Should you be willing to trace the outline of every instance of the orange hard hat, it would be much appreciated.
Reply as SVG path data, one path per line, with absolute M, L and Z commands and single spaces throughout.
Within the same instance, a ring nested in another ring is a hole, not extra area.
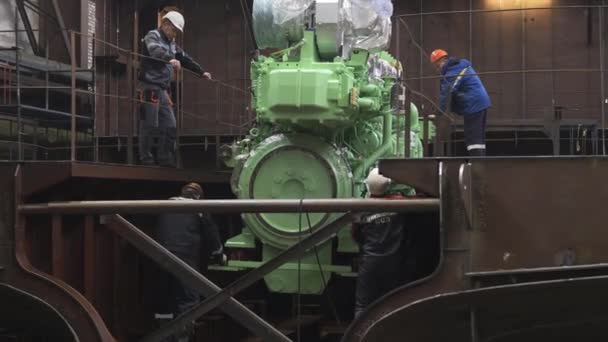
M 438 50 L 435 50 L 431 53 L 430 58 L 431 63 L 435 63 L 443 58 L 448 56 L 448 53 L 444 50 L 440 49 L 436 49 Z

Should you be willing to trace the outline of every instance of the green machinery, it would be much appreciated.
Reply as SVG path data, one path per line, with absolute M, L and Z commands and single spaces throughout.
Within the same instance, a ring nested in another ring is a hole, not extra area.
M 256 123 L 245 138 L 221 149 L 222 157 L 227 165 L 233 167 L 232 190 L 239 199 L 283 199 L 364 197 L 366 190 L 363 180 L 379 159 L 403 154 L 405 118 L 396 108 L 402 88 L 397 84 L 401 71 L 400 63 L 386 52 L 353 47 L 347 57 L 339 56 L 332 44 L 333 37 L 323 41 L 322 25 L 318 25 L 316 30 L 289 31 L 296 39 L 285 44 L 286 48 L 267 56 L 260 56 L 251 62 L 252 96 L 251 104 L 256 114 Z M 245 226 L 241 234 L 227 241 L 226 247 L 251 250 L 261 243 L 261 256 L 256 260 L 231 260 L 227 269 L 255 268 L 317 229 L 336 219 L 336 214 L 268 214 L 242 214 Z M 338 253 L 357 253 L 357 247 L 350 236 L 349 229 L 343 229 L 336 240 L 317 247 L 297 263 L 290 263 L 267 276 L 265 282 L 271 292 L 321 294 L 333 273 L 352 274 L 351 265 L 337 265 L 333 261 Z M 411 105 L 410 156 L 423 157 L 417 107 Z M 414 191 L 403 185 L 399 191 L 410 194 Z M 321 6 L 316 5 L 317 17 Z M 256 29 L 256 38 L 261 34 Z

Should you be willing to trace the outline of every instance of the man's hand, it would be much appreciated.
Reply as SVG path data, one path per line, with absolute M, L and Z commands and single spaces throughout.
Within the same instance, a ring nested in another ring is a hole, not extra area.
M 212 78 L 212 77 L 211 73 L 207 72 L 204 72 L 202 75 L 202 77 L 208 80 L 211 80 Z
M 179 71 L 181 69 L 181 65 L 180 61 L 176 59 L 172 59 L 171 61 L 170 59 L 170 64 L 173 66 L 176 71 Z

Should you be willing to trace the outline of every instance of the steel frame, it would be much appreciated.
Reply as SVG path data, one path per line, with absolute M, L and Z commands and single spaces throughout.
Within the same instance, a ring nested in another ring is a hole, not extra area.
M 164 270 L 169 272 L 189 286 L 198 290 L 202 296 L 210 297 L 220 292 L 220 288 L 186 263 L 174 255 L 128 221 L 121 216 L 116 214 L 101 218 L 108 228 L 131 244 L 144 254 L 159 264 Z M 286 336 L 235 299 L 230 296 L 222 307 L 225 312 L 252 332 L 268 341 L 292 341 Z M 175 321 L 170 324 L 171 332 L 176 332 L 194 320 L 190 320 L 176 328 Z M 164 326 L 161 331 L 165 337 L 171 334 L 164 334 L 169 326 Z M 180 315 L 179 322 L 183 321 Z
M 393 341 L 410 340 L 443 341 L 447 339 L 466 340 L 499 340 L 535 341 L 544 333 L 559 336 L 591 337 L 607 337 L 602 327 L 608 316 L 608 311 L 601 305 L 606 297 L 600 289 L 608 279 L 607 265 L 608 257 L 604 247 L 608 240 L 608 235 L 602 232 L 606 216 L 603 204 L 608 192 L 601 184 L 608 165 L 608 159 L 600 157 L 522 157 L 516 158 L 450 158 L 419 160 L 382 160 L 379 166 L 382 173 L 396 181 L 411 184 L 424 184 L 429 194 L 440 197 L 439 245 L 441 253 L 439 263 L 430 275 L 395 290 L 373 305 L 358 319 L 352 322 L 342 341 Z M 428 170 L 433 168 L 439 171 L 439 185 L 431 186 L 433 176 Z M 442 321 L 442 330 L 431 329 L 437 321 Z M 579 321 L 593 325 L 594 330 L 586 329 Z M 514 334 L 513 339 L 497 338 Z M 565 312 L 561 304 L 570 307 Z
M 36 204 L 23 204 L 21 200 L 25 194 L 21 185 L 16 190 L 16 213 L 18 232 L 22 232 L 27 215 L 52 215 L 52 279 L 61 279 L 65 277 L 62 231 L 62 215 L 85 214 L 84 236 L 85 252 L 84 294 L 90 301 L 94 291 L 94 260 L 93 247 L 95 243 L 93 231 L 95 217 L 101 214 L 103 223 L 113 232 L 133 245 L 136 249 L 156 262 L 164 269 L 197 290 L 208 298 L 195 308 L 181 316 L 144 339 L 148 341 L 154 341 L 179 331 L 194 320 L 215 307 L 220 307 L 249 330 L 268 341 L 290 341 L 290 339 L 235 300 L 233 296 L 245 289 L 290 260 L 298 258 L 311 248 L 331 238 L 351 221 L 351 211 L 363 211 L 382 212 L 388 210 L 400 212 L 432 212 L 439 209 L 439 199 L 385 200 L 343 200 L 339 199 L 293 200 L 216 200 L 186 201 L 91 201 Z M 165 249 L 117 213 L 158 213 L 160 212 L 213 212 L 232 213 L 255 212 L 341 212 L 348 213 L 327 226 L 317 230 L 273 259 L 250 271 L 244 276 L 223 289 L 220 288 Z M 30 185 L 26 193 L 31 194 L 61 180 L 52 179 L 38 184 Z M 19 169 L 16 184 L 21 184 L 21 167 Z M 25 241 L 25 235 L 19 233 L 17 240 Z

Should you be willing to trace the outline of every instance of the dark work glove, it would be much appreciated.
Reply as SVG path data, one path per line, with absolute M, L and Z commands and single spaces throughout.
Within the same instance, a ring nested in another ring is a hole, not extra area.
M 223 266 L 227 265 L 228 261 L 226 254 L 222 253 L 217 254 L 211 255 L 209 263 L 212 265 L 218 265 Z

